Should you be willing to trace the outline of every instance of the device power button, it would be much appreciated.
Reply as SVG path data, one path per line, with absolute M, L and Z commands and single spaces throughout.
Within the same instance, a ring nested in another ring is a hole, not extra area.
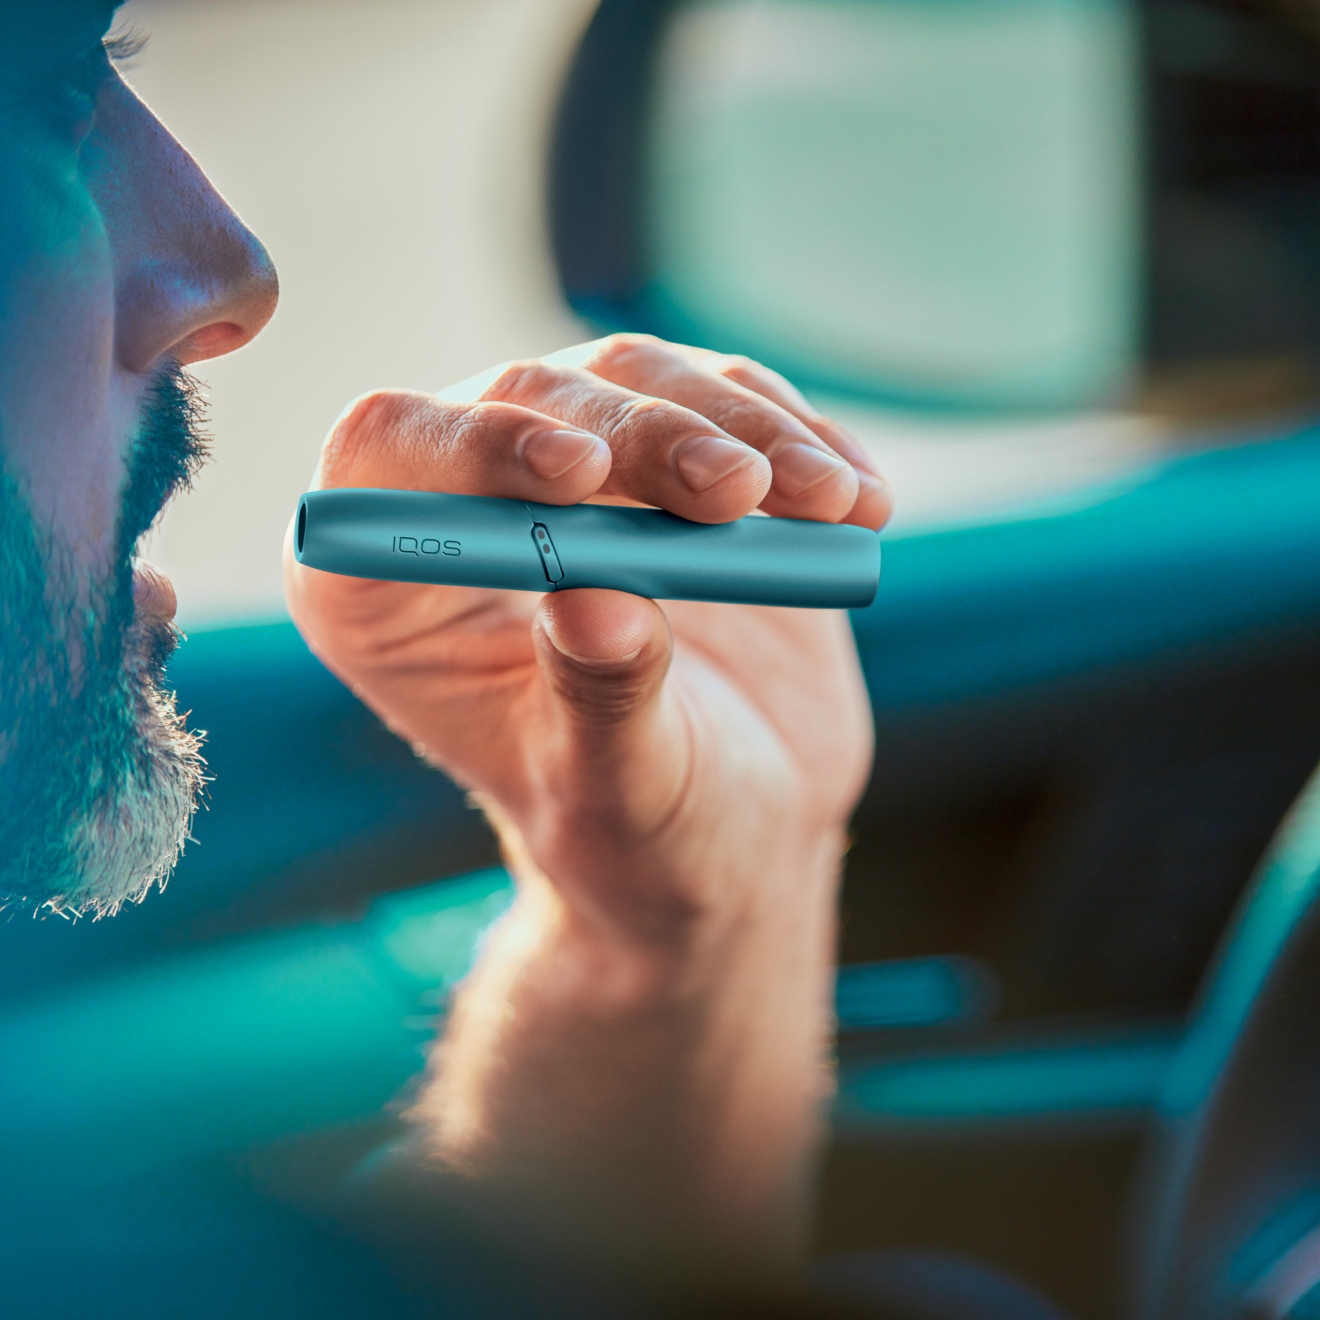
M 537 523 L 533 525 L 532 534 L 547 580 L 552 584 L 556 584 L 563 580 L 564 572 L 548 530 L 543 524 Z

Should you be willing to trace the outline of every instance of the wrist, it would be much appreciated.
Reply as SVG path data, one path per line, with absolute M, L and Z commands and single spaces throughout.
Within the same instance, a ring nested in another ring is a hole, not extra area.
M 571 848 L 531 848 L 526 835 L 496 803 L 478 799 L 497 833 L 506 865 L 518 884 L 519 898 L 509 918 L 529 933 L 536 927 L 540 941 L 552 941 L 569 961 L 632 966 L 641 979 L 650 968 L 663 984 L 672 984 L 675 970 L 752 951 L 761 943 L 793 941 L 806 923 L 814 925 L 817 913 L 834 913 L 847 836 L 844 823 L 797 819 L 782 813 L 770 828 L 729 838 L 725 830 L 708 840 L 680 825 L 676 846 L 662 837 L 633 842 L 597 837 L 589 828 L 562 831 L 572 840 Z
M 722 1026 L 733 1036 L 746 1032 L 748 1023 L 775 1020 L 775 1030 L 796 1035 L 803 1042 L 827 1038 L 831 1022 L 838 880 L 844 851 L 841 831 L 780 855 L 776 868 L 759 873 L 756 886 L 729 888 L 717 899 L 663 922 L 622 920 L 573 903 L 572 890 L 547 876 L 524 855 L 510 865 L 518 882 L 518 897 L 487 949 L 484 961 L 516 973 L 522 997 L 539 1012 L 579 1016 L 601 1023 L 667 1025 L 681 1033 L 689 1021 L 698 1033 Z

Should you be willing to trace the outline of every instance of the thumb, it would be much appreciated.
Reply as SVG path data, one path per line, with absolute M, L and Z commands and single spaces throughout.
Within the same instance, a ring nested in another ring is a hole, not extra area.
M 667 618 L 654 601 L 610 590 L 579 589 L 548 595 L 540 606 L 534 631 L 539 666 L 544 682 L 550 736 L 543 750 L 542 782 L 559 815 L 566 808 L 580 830 L 594 822 L 625 835 L 658 823 L 674 799 L 674 786 L 682 781 L 685 742 L 662 691 L 673 649 Z

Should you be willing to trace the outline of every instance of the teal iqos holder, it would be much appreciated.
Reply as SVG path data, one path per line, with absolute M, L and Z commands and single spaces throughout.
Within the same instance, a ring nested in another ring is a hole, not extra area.
M 753 516 L 720 525 L 697 524 L 659 510 L 603 505 L 554 506 L 506 499 L 396 490 L 332 489 L 303 495 L 294 528 L 297 561 L 323 571 L 362 578 L 547 592 L 585 587 L 608 588 L 648 597 L 796 607 L 853 608 L 871 604 L 878 587 L 881 560 L 878 534 L 855 526 Z

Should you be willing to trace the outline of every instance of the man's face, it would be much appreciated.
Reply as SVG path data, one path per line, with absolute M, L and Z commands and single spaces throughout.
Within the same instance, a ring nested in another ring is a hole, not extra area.
M 277 301 L 275 274 L 265 253 L 180 147 L 122 81 L 100 44 L 114 7 L 103 0 L 35 0 L 12 8 L 0 0 L 9 33 L 0 25 L 0 901 L 105 913 L 167 876 L 187 831 L 202 777 L 198 750 L 159 683 L 174 640 L 172 588 L 158 573 L 134 562 L 135 546 L 171 494 L 187 482 L 201 457 L 196 396 L 185 366 L 241 347 L 267 323 Z

